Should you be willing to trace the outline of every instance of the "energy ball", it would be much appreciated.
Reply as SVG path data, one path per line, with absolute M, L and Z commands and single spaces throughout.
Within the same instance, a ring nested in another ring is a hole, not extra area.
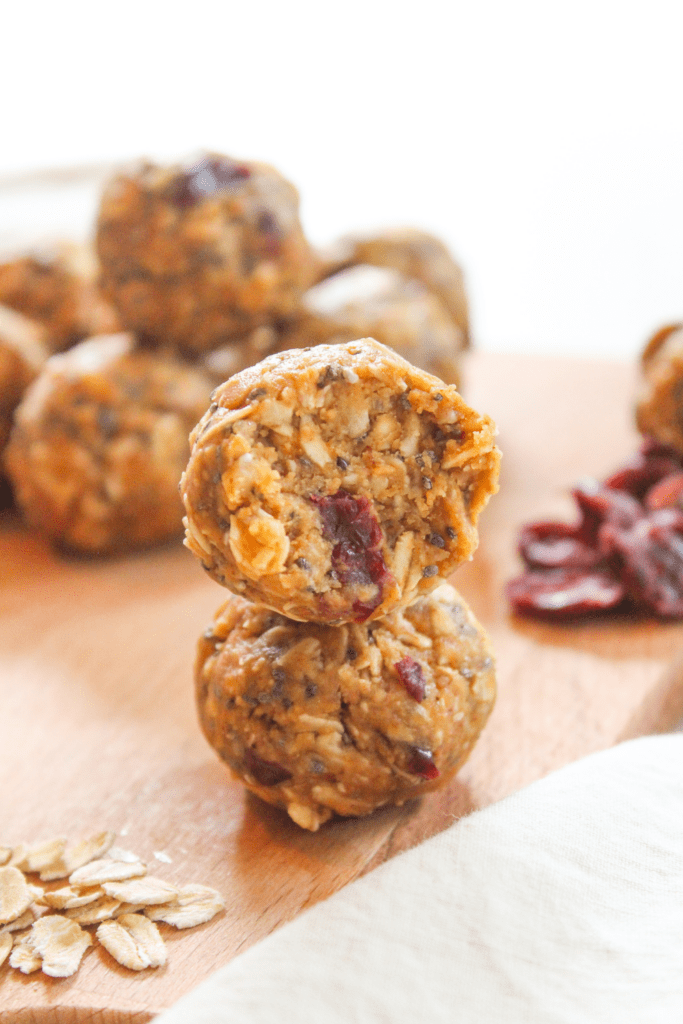
M 46 344 L 46 332 L 38 323 L 7 307 L 0 305 L 0 454 L 6 446 L 12 426 L 14 412 L 29 385 L 39 373 L 49 354 Z
M 112 179 L 102 196 L 97 229 L 97 247 L 102 268 L 102 285 L 128 329 L 172 345 L 185 353 L 196 354 L 221 346 L 263 324 L 293 315 L 315 274 L 316 260 L 305 238 L 299 220 L 299 197 L 296 188 L 273 168 L 261 163 L 239 162 L 222 155 L 208 154 L 192 165 L 163 167 L 148 163 Z
M 465 762 L 487 720 L 495 699 L 494 663 L 487 636 L 454 588 L 445 585 L 376 623 L 333 626 L 296 622 L 232 595 L 199 642 L 196 665 L 196 696 L 200 722 L 207 739 L 238 779 L 265 801 L 285 809 L 298 825 L 314 831 L 334 814 L 349 816 L 364 815 L 385 804 L 399 804 L 444 785 Z
M 29 522 L 63 548 L 97 555 L 145 547 L 182 534 L 182 505 L 177 487 L 189 453 L 188 434 L 206 407 L 213 383 L 204 371 L 167 354 L 135 350 L 133 338 L 127 333 L 90 339 L 61 355 L 51 357 L 15 412 L 15 424 L 7 449 L 6 464 L 18 504 Z
M 0 264 L 0 302 L 42 323 L 47 331 L 45 342 L 53 352 L 63 350 L 91 335 L 110 333 L 120 330 L 120 324 L 114 310 L 104 299 L 97 287 L 98 268 L 94 253 L 86 246 L 65 243 L 39 248 Z
M 398 228 L 367 236 L 351 235 L 336 242 L 327 254 L 321 254 L 318 279 L 325 278 L 345 268 L 364 264 L 393 269 L 403 276 L 420 282 L 439 299 L 460 331 L 465 348 L 469 345 L 469 314 L 463 272 L 445 244 L 438 238 L 423 230 L 411 228 Z
M 394 271 L 366 266 L 358 266 L 340 272 L 318 284 L 304 296 L 302 311 L 296 323 L 284 337 L 282 348 L 302 347 L 324 343 L 335 344 L 369 336 L 388 346 L 415 365 L 440 378 L 447 384 L 460 385 L 460 356 L 465 346 L 465 338 L 439 298 L 414 279 L 409 279 Z
M 297 620 L 336 623 L 376 619 L 430 591 L 476 550 L 478 515 L 497 488 L 500 453 L 494 444 L 494 422 L 468 407 L 455 388 L 418 369 L 372 338 L 343 344 L 280 352 L 237 374 L 214 391 L 212 404 L 191 435 L 192 452 L 181 485 L 186 511 L 186 543 L 213 578 L 235 592 Z
M 636 406 L 636 419 L 639 430 L 644 434 L 653 437 L 662 444 L 671 447 L 683 455 L 683 324 L 673 324 L 659 330 L 649 341 L 643 353 L 641 368 L 641 384 Z

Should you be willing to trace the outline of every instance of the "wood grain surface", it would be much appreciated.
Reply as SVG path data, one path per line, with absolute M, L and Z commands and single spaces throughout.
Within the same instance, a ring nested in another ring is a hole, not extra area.
M 151 872 L 176 883 L 195 881 L 217 887 L 226 897 L 227 911 L 204 926 L 181 933 L 162 925 L 170 949 L 167 967 L 135 974 L 117 966 L 101 948 L 91 949 L 75 977 L 59 980 L 0 968 L 0 1020 L 5 1024 L 118 1024 L 147 1021 L 220 966 L 289 919 L 391 856 L 445 827 L 465 813 L 499 799 L 568 762 L 632 736 L 673 727 L 683 714 L 683 625 L 620 618 L 561 627 L 509 618 L 501 588 L 516 570 L 515 533 L 520 523 L 541 517 L 573 515 L 567 489 L 582 475 L 605 475 L 633 452 L 637 441 L 630 419 L 635 369 L 624 364 L 473 354 L 467 367 L 465 392 L 469 402 L 497 419 L 504 456 L 501 489 L 482 518 L 481 545 L 474 559 L 453 579 L 490 632 L 497 653 L 499 696 L 494 713 L 468 764 L 447 789 L 399 809 L 385 809 L 364 820 L 333 821 L 311 835 L 234 783 L 199 733 L 193 705 L 191 676 L 195 642 L 224 595 L 179 544 L 136 556 L 100 562 L 59 557 L 9 514 L 0 521 L 0 845 L 64 834 L 76 838 L 107 827 L 119 833 L 119 842 L 148 860 Z

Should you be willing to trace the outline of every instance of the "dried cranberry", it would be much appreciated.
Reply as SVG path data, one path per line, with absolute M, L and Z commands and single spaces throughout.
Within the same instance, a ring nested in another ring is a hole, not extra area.
M 643 515 L 643 508 L 640 502 L 629 493 L 608 487 L 594 480 L 587 480 L 572 490 L 573 494 L 582 514 L 580 532 L 583 538 L 589 541 L 594 540 L 601 523 L 607 519 L 625 526 L 634 522 Z
M 552 619 L 564 619 L 618 607 L 625 595 L 625 587 L 610 569 L 594 570 L 575 568 L 549 569 L 530 569 L 508 583 L 506 590 L 508 599 L 516 613 Z
M 183 208 L 189 207 L 199 202 L 208 196 L 223 190 L 236 187 L 251 176 L 251 171 L 246 165 L 238 163 L 226 157 L 211 157 L 207 156 L 182 172 L 174 181 L 169 190 L 169 199 L 177 206 Z
M 419 702 L 425 699 L 426 691 L 426 686 L 422 666 L 407 654 L 398 662 L 394 666 L 403 685 L 410 697 Z
M 373 584 L 377 587 L 377 592 L 370 601 L 355 600 L 352 607 L 357 622 L 365 621 L 381 603 L 384 585 L 392 578 L 386 566 L 381 548 L 383 537 L 380 525 L 372 510 L 372 504 L 367 497 L 356 498 L 341 488 L 336 494 L 328 496 L 311 495 L 310 500 L 318 508 L 323 524 L 323 537 L 333 543 L 332 558 L 332 568 L 344 586 L 357 587 Z
M 580 527 L 562 523 L 543 522 L 524 526 L 519 534 L 518 551 L 528 566 L 550 568 L 584 568 L 594 566 L 600 557 L 596 549 L 580 538 Z
M 680 471 L 681 467 L 680 459 L 672 451 L 661 446 L 646 449 L 645 445 L 638 454 L 624 466 L 605 480 L 605 485 L 613 489 L 625 491 L 637 498 L 642 500 L 646 492 L 656 483 L 664 477 Z
M 662 478 L 648 490 L 644 500 L 645 505 L 649 510 L 653 510 L 683 504 L 683 472 L 679 471 Z
M 433 759 L 432 751 L 424 748 L 412 747 L 407 766 L 407 770 L 411 773 L 422 777 L 429 780 L 437 778 L 440 773 Z
M 663 456 L 671 458 L 681 464 L 681 455 L 669 445 L 664 444 L 652 436 L 645 436 L 642 440 L 639 449 L 640 453 L 648 458 Z
M 293 774 L 278 763 L 266 760 L 259 755 L 251 748 L 246 748 L 244 755 L 244 765 L 247 772 L 260 784 L 267 787 L 276 785 L 291 778 Z
M 601 532 L 603 542 L 622 558 L 621 575 L 630 597 L 638 603 L 667 618 L 683 618 L 683 513 L 674 509 L 660 509 L 654 511 L 631 526 L 626 528 L 606 522 Z

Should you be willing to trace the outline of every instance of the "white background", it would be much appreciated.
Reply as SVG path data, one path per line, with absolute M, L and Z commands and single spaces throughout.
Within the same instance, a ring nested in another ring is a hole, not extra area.
M 0 231 L 9 237 L 25 218 L 61 224 L 59 210 L 27 209 L 25 196 L 11 181 L 21 171 L 138 157 L 182 157 L 202 147 L 272 162 L 299 186 L 304 224 L 312 239 L 320 244 L 350 230 L 405 223 L 432 229 L 446 240 L 466 268 L 477 344 L 490 350 L 634 356 L 649 333 L 667 320 L 683 318 L 683 5 L 677 0 L 647 2 L 523 0 L 420 0 L 387 2 L 282 0 L 200 3 L 62 0 L 4 7 L 2 23 L 0 185 L 4 184 Z M 56 201 L 67 221 L 68 189 Z

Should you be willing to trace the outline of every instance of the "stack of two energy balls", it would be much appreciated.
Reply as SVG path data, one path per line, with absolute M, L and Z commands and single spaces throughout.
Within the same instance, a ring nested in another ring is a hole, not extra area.
M 486 636 L 461 597 L 444 581 L 477 548 L 477 517 L 497 487 L 499 460 L 493 421 L 468 407 L 455 388 L 417 368 L 372 339 L 278 353 L 232 377 L 214 392 L 212 404 L 191 435 L 192 453 L 180 486 L 186 510 L 186 542 L 211 577 L 233 592 L 200 641 L 196 671 L 198 710 L 206 737 L 238 778 L 267 802 L 283 807 L 300 826 L 313 830 L 333 815 L 363 815 L 386 803 L 400 803 L 444 783 L 463 764 L 486 721 L 495 697 L 494 662 Z

